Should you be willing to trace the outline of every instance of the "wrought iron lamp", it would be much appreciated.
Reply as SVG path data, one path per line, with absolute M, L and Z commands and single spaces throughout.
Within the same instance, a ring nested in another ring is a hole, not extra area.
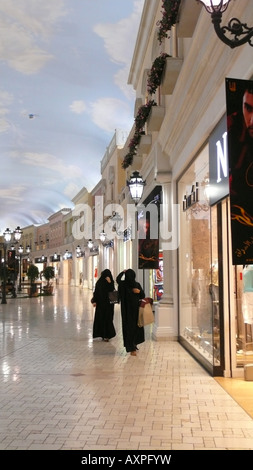
M 4 247 L 3 267 L 3 274 L 2 295 L 2 299 L 1 304 L 6 304 L 7 303 L 6 298 L 6 257 L 7 247 L 9 243 L 10 243 L 12 238 L 12 234 L 14 235 L 14 239 L 17 243 L 20 239 L 22 234 L 22 231 L 19 226 L 12 232 L 8 227 L 3 233 L 4 238 L 3 249 Z
M 104 229 L 99 235 L 100 240 L 102 243 L 105 242 L 106 238 L 106 232 L 105 234 Z
M 92 249 L 94 244 L 93 245 L 93 241 L 90 239 L 89 239 L 87 244 L 89 249 Z
M 119 213 L 114 211 L 112 214 L 111 221 L 113 225 L 112 230 L 112 231 L 116 232 L 117 235 L 121 236 L 123 235 L 123 231 L 120 231 L 121 226 L 123 221 L 123 219 L 120 215 Z
M 231 0 L 195 0 L 198 2 L 202 3 L 207 11 L 211 16 L 215 31 L 217 35 L 224 43 L 232 48 L 234 48 L 247 43 L 248 42 L 250 46 L 253 46 L 253 27 L 248 27 L 246 23 L 242 23 L 239 19 L 233 18 L 229 20 L 228 26 L 221 26 L 222 16 L 223 13 L 227 8 Z
M 142 196 L 144 187 L 146 183 L 140 175 L 138 171 L 134 171 L 132 175 L 131 176 L 129 181 L 127 181 L 127 185 L 129 188 L 132 199 L 135 201 L 135 205 L 137 205 L 140 200 Z
M 80 245 L 77 245 L 76 250 L 76 256 L 79 257 L 81 256 L 82 251 Z

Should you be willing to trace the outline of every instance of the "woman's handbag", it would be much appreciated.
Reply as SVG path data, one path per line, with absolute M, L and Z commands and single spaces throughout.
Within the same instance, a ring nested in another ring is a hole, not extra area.
M 119 303 L 119 295 L 117 290 L 115 290 L 108 293 L 110 303 L 112 304 Z
M 148 297 L 140 300 L 139 312 L 138 321 L 138 326 L 141 327 L 151 324 L 155 321 L 154 316 L 152 309 L 153 299 Z

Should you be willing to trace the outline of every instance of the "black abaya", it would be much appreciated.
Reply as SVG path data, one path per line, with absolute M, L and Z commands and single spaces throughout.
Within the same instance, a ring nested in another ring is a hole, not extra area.
M 139 300 L 145 297 L 145 294 L 140 284 L 135 281 L 135 272 L 130 269 L 125 272 L 124 271 L 119 274 L 116 279 L 118 286 L 121 308 L 122 326 L 123 342 L 127 352 L 131 352 L 136 350 L 137 345 L 145 341 L 144 327 L 138 327 Z M 133 288 L 137 288 L 141 291 L 139 294 L 133 293 Z M 125 273 L 125 281 L 120 280 Z
M 114 305 L 109 302 L 108 292 L 113 291 L 114 289 L 114 282 L 110 270 L 104 270 L 101 274 L 101 276 L 96 283 L 95 288 L 93 295 L 93 300 L 96 304 L 94 320 L 93 325 L 93 338 L 97 338 L 100 337 L 104 339 L 110 339 L 116 336 L 115 328 L 113 323 L 114 311 Z M 111 277 L 111 284 L 106 279 L 106 277 Z

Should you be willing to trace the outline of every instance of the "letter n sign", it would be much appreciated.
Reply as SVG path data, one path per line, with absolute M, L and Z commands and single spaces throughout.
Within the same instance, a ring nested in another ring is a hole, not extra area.
M 209 142 L 209 202 L 211 206 L 215 204 L 224 198 L 228 196 L 229 192 L 228 164 L 227 137 L 227 125 L 226 114 L 218 124 L 210 137 Z

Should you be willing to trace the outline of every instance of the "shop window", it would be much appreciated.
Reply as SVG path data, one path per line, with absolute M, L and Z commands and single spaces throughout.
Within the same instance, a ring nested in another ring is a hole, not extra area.
M 210 368 L 220 365 L 220 318 L 219 299 L 220 293 L 219 289 L 218 236 L 217 208 L 209 206 L 209 167 L 208 150 L 206 147 L 201 154 L 192 164 L 178 183 L 178 196 L 181 203 L 179 262 L 179 331 L 180 341 L 205 364 L 210 364 Z
M 234 278 L 235 310 L 236 352 L 236 363 L 237 367 L 243 367 L 247 364 L 253 362 L 253 265 L 236 265 L 234 268 Z

